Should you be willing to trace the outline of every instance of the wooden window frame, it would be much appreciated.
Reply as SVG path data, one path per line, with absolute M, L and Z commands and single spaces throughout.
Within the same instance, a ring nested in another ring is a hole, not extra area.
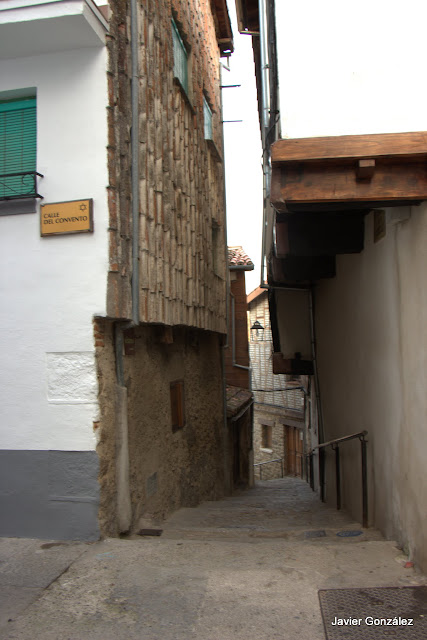
M 213 141 L 213 113 L 209 103 L 205 95 L 203 95 L 203 105 L 204 127 L 204 136 L 205 140 Z
M 190 53 L 185 44 L 175 20 L 172 18 L 171 22 L 172 26 L 173 50 L 173 59 L 174 65 L 173 70 L 174 76 L 185 93 L 188 98 L 191 91 L 189 91 L 190 85 L 190 74 L 189 61 Z M 185 59 L 185 65 L 183 62 Z
M 23 177 L 18 175 L 14 176 L 12 174 L 19 174 L 23 172 L 36 172 L 37 168 L 37 100 L 35 96 L 30 96 L 17 99 L 7 100 L 0 100 L 0 175 L 11 174 L 11 179 L 3 178 L 4 183 L 3 188 L 0 183 L 0 200 L 8 199 L 7 187 L 9 187 L 10 193 L 19 192 L 20 187 L 24 186 Z M 22 198 L 35 198 L 35 184 L 34 191 L 27 195 L 23 191 Z

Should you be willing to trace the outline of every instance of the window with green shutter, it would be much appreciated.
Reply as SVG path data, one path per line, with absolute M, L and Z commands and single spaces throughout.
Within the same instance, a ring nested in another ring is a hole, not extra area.
M 35 175 L 36 169 L 36 98 L 30 98 L 13 101 L 0 102 L 0 199 L 13 199 L 37 196 Z
M 188 79 L 188 53 L 180 34 L 177 26 L 174 20 L 172 20 L 173 53 L 174 61 L 174 75 L 179 81 L 182 87 L 188 95 L 189 90 Z

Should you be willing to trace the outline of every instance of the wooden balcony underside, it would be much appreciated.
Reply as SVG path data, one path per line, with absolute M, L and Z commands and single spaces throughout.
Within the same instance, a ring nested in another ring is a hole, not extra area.
M 427 132 L 387 134 L 279 140 L 272 147 L 272 171 L 271 202 L 277 211 L 287 211 L 297 204 L 301 210 L 315 211 L 316 207 L 341 204 L 341 209 L 351 208 L 357 203 L 366 208 L 374 207 L 376 202 L 382 205 L 413 204 L 427 199 Z

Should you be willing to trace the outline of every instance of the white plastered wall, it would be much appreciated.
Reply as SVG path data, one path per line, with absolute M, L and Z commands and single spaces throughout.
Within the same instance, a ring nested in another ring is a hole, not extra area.
M 275 3 L 276 18 L 281 126 L 282 138 L 416 131 L 427 129 L 426 103 L 427 85 L 424 79 L 427 5 L 420 0 L 408 0 L 404 3 L 385 0 L 362 0 L 352 4 L 338 0 L 301 0 L 297 2 L 281 1 Z
M 94 315 L 105 315 L 108 260 L 107 160 L 106 156 L 107 134 L 106 109 L 107 104 L 106 49 L 93 47 L 84 49 L 1 61 L 0 99 L 8 98 L 7 91 L 32 88 L 37 96 L 37 171 L 45 176 L 39 179 L 38 189 L 47 203 L 93 198 L 94 233 L 40 238 L 39 206 L 36 214 L 0 216 L 1 274 L 0 342 L 2 357 L 0 392 L 1 415 L 0 448 L 16 450 L 93 450 L 96 444 L 93 428 L 98 412 L 92 319 Z
M 327 440 L 366 429 L 368 433 L 369 491 L 370 523 L 380 528 L 387 536 L 398 539 L 418 561 L 426 567 L 427 559 L 426 547 L 427 531 L 424 509 L 427 498 L 427 479 L 425 471 L 427 397 L 425 391 L 427 384 L 427 294 L 425 288 L 425 275 L 427 267 L 427 204 L 412 208 L 410 220 L 396 224 L 387 223 L 385 238 L 373 243 L 373 213 L 369 214 L 366 223 L 365 250 L 360 254 L 337 257 L 337 278 L 319 283 L 316 294 L 318 361 L 324 418 Z M 344 507 L 361 520 L 360 446 L 357 440 L 355 445 L 342 446 L 342 475 Z M 328 501 L 334 504 L 333 460 L 326 490 Z

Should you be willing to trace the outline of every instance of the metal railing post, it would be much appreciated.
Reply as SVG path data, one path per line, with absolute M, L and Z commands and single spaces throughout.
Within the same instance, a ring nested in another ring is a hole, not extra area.
M 340 454 L 339 447 L 340 446 L 336 445 L 332 447 L 335 451 L 336 483 L 336 506 L 337 510 L 341 510 L 341 496 L 340 473 Z
M 322 447 L 319 451 L 319 477 L 320 489 L 321 501 L 325 503 L 325 452 Z
M 368 494 L 367 471 L 367 443 L 363 435 L 360 439 L 361 443 L 362 472 L 362 515 L 363 521 L 362 523 L 364 528 L 368 528 Z
M 314 471 L 313 462 L 314 458 L 313 453 L 310 453 L 309 458 L 309 468 L 310 486 L 313 491 L 314 489 Z

